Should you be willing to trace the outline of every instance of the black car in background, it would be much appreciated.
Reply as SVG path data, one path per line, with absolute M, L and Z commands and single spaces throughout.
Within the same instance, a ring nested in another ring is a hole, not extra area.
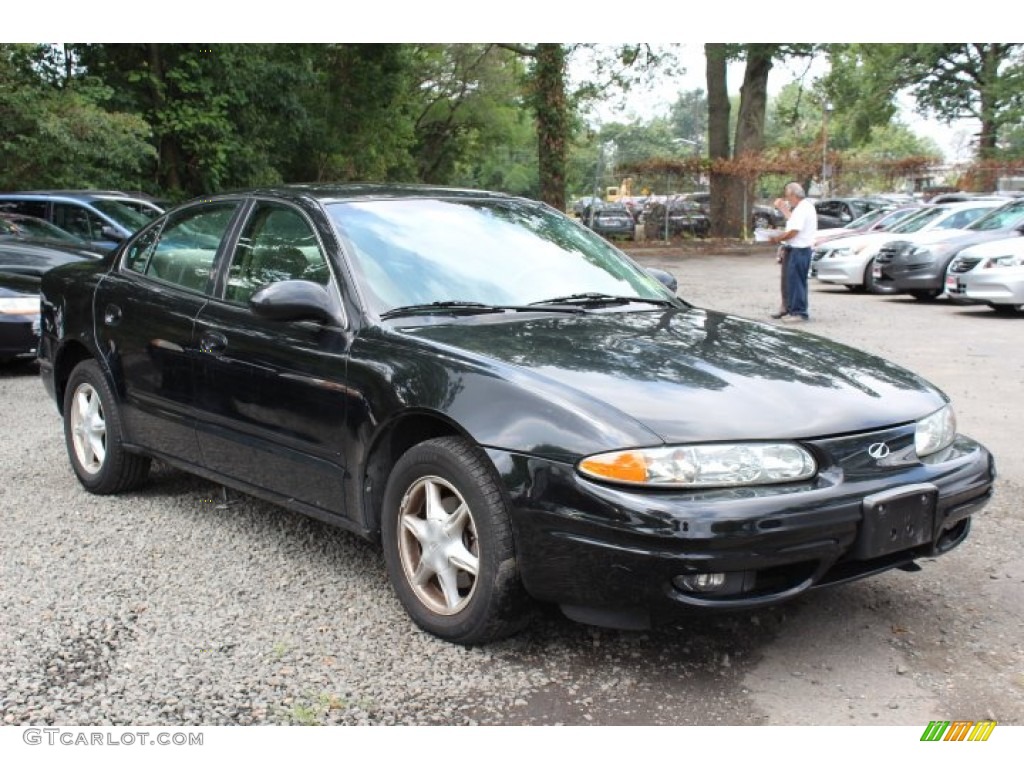
M 880 198 L 848 197 L 850 198 L 827 198 L 818 200 L 814 202 L 817 213 L 817 221 L 818 229 L 827 229 L 843 227 L 871 211 L 881 208 L 893 208 L 893 202 Z
M 769 202 L 754 202 L 750 208 L 750 227 L 755 228 L 782 228 L 785 223 L 785 217 Z M 710 192 L 698 192 L 685 195 L 686 198 L 699 204 L 703 213 L 708 220 L 709 224 L 708 228 L 710 231 Z
M 586 211 L 581 219 L 583 223 L 594 231 L 606 237 L 630 238 L 634 237 L 635 221 L 632 213 L 624 204 L 616 203 L 607 203 L 596 208 L 592 211 Z
M 6 363 L 14 359 L 34 356 L 37 350 L 40 325 L 40 301 L 39 292 L 42 275 L 51 268 L 68 263 L 86 260 L 98 260 L 98 255 L 88 252 L 64 248 L 39 240 L 25 240 L 0 234 L 0 363 Z
M 62 416 L 70 465 L 85 490 L 103 495 L 136 488 L 155 458 L 381 542 L 388 575 L 399 600 L 418 625 L 447 640 L 469 644 L 495 640 L 524 626 L 531 600 L 555 603 L 574 620 L 633 629 L 685 610 L 718 611 L 775 604 L 811 590 L 929 559 L 959 546 L 992 491 L 995 464 L 984 447 L 957 432 L 952 406 L 940 390 L 890 362 L 817 336 L 693 307 L 598 235 L 543 204 L 493 193 L 443 188 L 306 185 L 211 196 L 176 208 L 135 235 L 115 255 L 52 269 L 42 277 L 42 379 Z

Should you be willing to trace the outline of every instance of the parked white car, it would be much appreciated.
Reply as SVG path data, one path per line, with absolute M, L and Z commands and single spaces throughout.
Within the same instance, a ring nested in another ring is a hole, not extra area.
M 1006 200 L 979 200 L 974 201 L 924 206 L 887 231 L 866 233 L 827 241 L 815 249 L 812 256 L 811 275 L 824 283 L 842 285 L 851 290 L 864 290 L 880 292 L 873 278 L 873 262 L 880 248 L 890 241 L 899 240 L 925 244 L 947 237 L 950 230 L 961 229 L 986 213 L 1002 204 Z
M 1024 238 L 1014 237 L 984 243 L 964 249 L 953 260 L 947 270 L 944 296 L 957 303 L 984 303 L 997 312 L 1013 313 L 1024 311 Z

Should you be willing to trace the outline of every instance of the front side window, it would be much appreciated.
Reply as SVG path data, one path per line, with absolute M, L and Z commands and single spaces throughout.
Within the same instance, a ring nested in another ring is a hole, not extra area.
M 154 227 L 130 244 L 125 251 L 124 266 L 133 271 L 195 291 L 205 291 L 218 249 L 237 208 L 235 201 L 196 206 L 171 216 L 162 227 Z
M 113 200 L 95 200 L 92 204 L 103 213 L 108 216 L 130 232 L 136 231 L 152 220 L 153 216 L 147 216 L 119 201 Z
M 241 234 L 229 268 L 225 299 L 233 303 L 246 304 L 257 290 L 274 282 L 297 279 L 312 281 L 325 286 L 330 282 L 330 271 L 316 236 L 310 224 L 298 210 L 278 203 L 258 202 Z

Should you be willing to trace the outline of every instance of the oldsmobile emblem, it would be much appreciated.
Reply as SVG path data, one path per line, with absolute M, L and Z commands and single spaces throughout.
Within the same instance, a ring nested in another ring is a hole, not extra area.
M 874 459 L 879 460 L 889 456 L 890 452 L 889 446 L 884 441 L 870 445 L 868 449 L 868 454 Z

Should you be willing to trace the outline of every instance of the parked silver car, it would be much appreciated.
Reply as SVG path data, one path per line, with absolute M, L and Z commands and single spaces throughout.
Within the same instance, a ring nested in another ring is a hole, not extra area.
M 922 207 L 886 231 L 865 233 L 827 241 L 815 248 L 812 258 L 811 274 L 823 283 L 843 285 L 852 290 L 864 289 L 882 293 L 885 289 L 876 285 L 873 276 L 874 258 L 883 245 L 894 240 L 904 240 L 920 243 L 936 237 L 944 237 L 947 230 L 963 228 L 992 209 L 1001 205 L 1000 201 L 973 201 Z M 924 233 L 938 233 L 933 236 Z
M 1000 313 L 1014 313 L 1024 311 L 1024 238 L 1013 237 L 980 244 L 963 250 L 952 261 L 947 271 L 944 295 L 956 303 L 983 303 Z

